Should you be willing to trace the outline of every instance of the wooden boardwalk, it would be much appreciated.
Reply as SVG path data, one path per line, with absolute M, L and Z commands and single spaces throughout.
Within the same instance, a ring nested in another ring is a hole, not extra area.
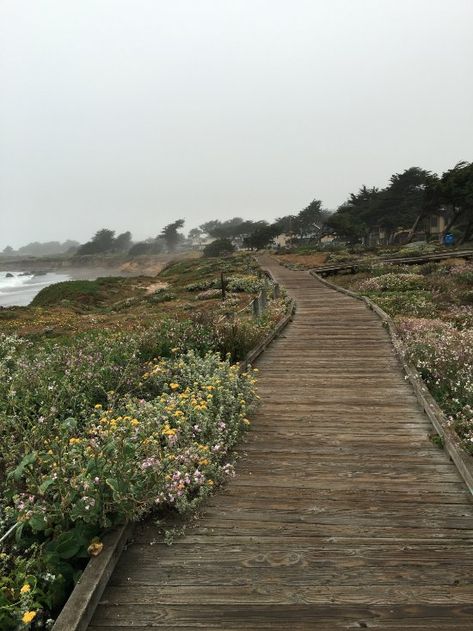
M 373 629 L 443 631 L 473 631 L 473 502 L 451 461 L 428 439 L 431 429 L 399 367 L 389 339 L 377 317 L 360 302 L 325 287 L 306 272 L 294 272 L 270 263 L 273 273 L 297 301 L 298 310 L 294 321 L 258 361 L 261 402 L 237 467 L 237 477 L 207 503 L 199 520 L 170 547 L 159 542 L 151 524 L 143 526 L 117 566 L 90 626 L 90 631 L 147 627 L 184 631 L 214 629 L 221 631 Z

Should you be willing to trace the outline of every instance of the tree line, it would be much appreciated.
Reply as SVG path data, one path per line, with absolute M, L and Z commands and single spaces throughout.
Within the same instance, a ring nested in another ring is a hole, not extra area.
M 42 242 L 32 242 L 20 247 L 15 250 L 12 246 L 8 245 L 3 249 L 2 254 L 6 256 L 33 256 L 37 257 L 44 256 L 50 256 L 75 253 L 80 245 L 79 242 L 72 240 L 67 240 L 63 242 L 56 241 Z
M 412 167 L 392 175 L 387 186 L 381 189 L 364 186 L 354 193 L 328 218 L 326 224 L 336 233 L 338 237 L 351 243 L 365 242 L 372 230 L 376 228 L 384 231 L 387 243 L 392 242 L 397 232 L 401 229 L 405 230 L 404 241 L 410 242 L 421 228 L 428 237 L 430 229 L 432 217 L 440 215 L 445 218 L 445 225 L 439 236 L 440 240 L 450 231 L 455 230 L 461 244 L 473 237 L 473 163 L 463 162 L 458 163 L 452 168 L 439 175 L 417 167 Z
M 134 256 L 173 252 L 179 247 L 185 248 L 203 244 L 207 241 L 214 240 L 211 251 L 229 252 L 238 247 L 250 249 L 260 249 L 268 246 L 280 234 L 290 232 L 300 238 L 316 239 L 319 234 L 328 213 L 322 209 L 322 201 L 314 200 L 298 213 L 282 217 L 271 223 L 264 220 L 254 221 L 236 217 L 224 221 L 214 220 L 206 222 L 190 230 L 187 239 L 181 231 L 185 223 L 185 219 L 179 219 L 165 226 L 158 236 L 133 244 L 131 232 L 127 231 L 116 236 L 115 231 L 105 228 L 97 231 L 93 237 L 77 249 L 76 255 L 109 254 L 125 253 Z
M 315 198 L 305 207 L 297 212 L 280 217 L 273 222 L 262 220 L 247 220 L 237 216 L 224 221 L 216 219 L 206 222 L 191 230 L 186 238 L 182 231 L 185 219 L 178 219 L 166 225 L 158 235 L 134 244 L 130 231 L 116 235 L 115 231 L 105 228 L 100 230 L 88 241 L 81 245 L 71 240 L 62 244 L 52 242 L 47 244 L 33 243 L 16 251 L 8 245 L 3 254 L 27 254 L 41 256 L 46 254 L 63 253 L 82 255 L 105 254 L 126 254 L 133 256 L 173 252 L 178 248 L 206 245 L 213 251 L 231 251 L 237 247 L 252 249 L 262 249 L 271 244 L 278 235 L 285 234 L 289 241 L 296 243 L 318 243 L 324 234 L 331 234 L 340 241 L 351 243 L 367 243 L 373 230 L 383 230 L 387 244 L 393 242 L 400 230 L 404 230 L 403 241 L 411 241 L 420 230 L 429 235 L 432 217 L 439 215 L 444 216 L 445 224 L 439 239 L 453 229 L 457 234 L 460 244 L 473 238 L 473 163 L 463 161 L 439 175 L 418 167 L 412 167 L 391 176 L 387 186 L 383 188 L 363 186 L 333 212 L 324 209 L 321 200 Z M 205 242 L 214 240 L 214 245 Z

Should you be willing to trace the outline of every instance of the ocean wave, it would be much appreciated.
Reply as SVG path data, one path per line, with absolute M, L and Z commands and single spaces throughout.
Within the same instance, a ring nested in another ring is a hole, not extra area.
M 49 285 L 71 279 L 69 275 L 51 272 L 39 275 L 33 273 L 0 271 L 0 306 L 24 306 L 28 305 L 41 289 Z

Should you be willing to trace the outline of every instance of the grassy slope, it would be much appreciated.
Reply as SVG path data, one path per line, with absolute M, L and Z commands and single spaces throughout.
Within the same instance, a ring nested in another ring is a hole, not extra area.
M 257 265 L 247 253 L 226 258 L 204 259 L 187 259 L 173 263 L 155 276 L 121 277 L 108 277 L 90 281 L 70 281 L 49 286 L 41 291 L 29 307 L 13 307 L 0 310 L 0 332 L 32 336 L 62 336 L 94 329 L 132 330 L 146 326 L 160 317 L 171 315 L 181 318 L 197 309 L 203 311 L 214 309 L 220 302 L 217 297 L 206 300 L 196 300 L 196 293 L 186 290 L 187 285 L 194 282 L 218 281 L 221 271 L 227 276 L 247 274 L 256 271 Z M 240 305 L 252 299 L 248 293 L 235 294 L 235 300 Z

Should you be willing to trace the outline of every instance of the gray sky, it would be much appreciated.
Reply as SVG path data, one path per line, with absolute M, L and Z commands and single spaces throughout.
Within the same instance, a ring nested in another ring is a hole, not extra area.
M 326 207 L 334 208 L 362 184 L 384 186 L 392 173 L 417 165 L 440 173 L 462 159 L 473 160 L 473 0 L 0 0 L 0 250 L 8 243 L 16 247 L 29 241 L 74 238 L 84 241 L 100 227 L 132 231 L 136 239 L 157 234 L 165 223 L 185 216 L 187 229 L 209 219 L 236 216 L 271 219 L 303 208 L 313 197 L 322 199 Z

